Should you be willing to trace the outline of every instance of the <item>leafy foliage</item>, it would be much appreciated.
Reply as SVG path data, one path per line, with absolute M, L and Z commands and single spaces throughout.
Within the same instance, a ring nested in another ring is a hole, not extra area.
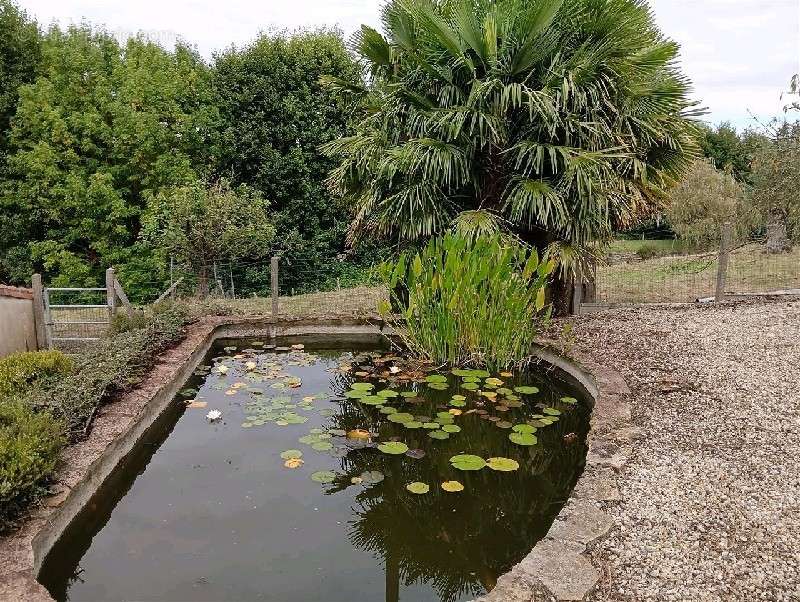
M 387 38 L 365 25 L 353 43 L 369 69 L 373 85 L 360 89 L 331 77 L 326 81 L 337 90 L 354 93 L 362 102 L 357 134 L 326 144 L 325 152 L 342 160 L 329 177 L 330 187 L 353 203 L 355 218 L 351 229 L 354 240 L 368 233 L 411 240 L 439 234 L 454 226 L 459 233 L 487 234 L 506 227 L 541 246 L 558 240 L 569 253 L 588 248 L 588 243 L 610 237 L 612 230 L 656 209 L 697 152 L 688 81 L 676 68 L 677 46 L 659 33 L 647 3 L 631 0 L 456 0 L 449 2 L 413 0 L 388 2 L 382 14 Z
M 530 356 L 530 348 L 541 320 L 545 318 L 545 285 L 556 264 L 552 261 L 540 260 L 537 251 L 529 251 L 512 242 L 506 242 L 497 236 L 470 241 L 452 234 L 432 240 L 419 254 L 403 254 L 395 265 L 387 264 L 382 269 L 386 283 L 396 296 L 403 321 L 401 333 L 411 351 L 436 363 L 459 365 L 471 363 L 485 364 L 492 368 L 509 365 Z
M 198 290 L 202 297 L 208 292 L 208 267 L 213 260 L 220 257 L 235 259 L 242 257 L 264 257 L 269 251 L 275 231 L 268 216 L 268 205 L 259 194 L 245 186 L 240 186 L 234 191 L 225 180 L 208 187 L 198 181 L 186 186 L 162 190 L 150 203 L 143 220 L 143 237 L 151 247 L 158 249 L 166 256 L 172 256 L 184 263 L 191 265 L 200 278 Z
M 18 394 L 24 390 L 36 381 L 67 375 L 73 369 L 73 362 L 68 356 L 56 350 L 48 351 L 24 352 L 12 354 L 0 359 L 0 399 Z
M 216 145 L 215 168 L 220 176 L 231 179 L 234 184 L 246 184 L 259 192 L 270 202 L 284 255 L 289 261 L 281 279 L 289 287 L 297 287 L 302 282 L 296 266 L 303 265 L 303 280 L 315 277 L 315 267 L 344 251 L 344 234 L 347 224 L 347 212 L 340 202 L 325 189 L 323 180 L 334 163 L 320 153 L 318 146 L 348 133 L 350 114 L 341 98 L 319 84 L 321 75 L 330 74 L 351 85 L 359 82 L 359 68 L 347 51 L 338 32 L 322 30 L 294 35 L 280 34 L 264 34 L 249 46 L 239 49 L 233 48 L 216 57 L 214 75 L 217 105 L 221 115 L 220 137 Z
M 162 268 L 143 245 L 137 243 L 141 216 L 148 197 L 166 187 L 194 182 L 204 167 L 206 151 L 216 120 L 216 110 L 211 103 L 210 71 L 193 51 L 179 45 L 173 53 L 143 39 L 133 38 L 122 48 L 112 35 L 82 27 L 70 27 L 66 32 L 53 27 L 43 40 L 40 76 L 35 83 L 20 88 L 20 99 L 11 133 L 11 153 L 8 159 L 9 180 L 0 201 L 0 229 L 9 234 L 0 241 L 0 277 L 22 282 L 34 268 L 44 271 L 54 285 L 95 285 L 104 269 L 116 264 L 122 283 L 129 286 L 132 272 L 145 272 L 152 281 Z
M 734 225 L 741 235 L 748 233 L 752 223 L 745 204 L 745 191 L 731 173 L 720 171 L 707 160 L 699 160 L 694 163 L 686 177 L 671 193 L 667 216 L 675 232 L 682 238 L 694 246 L 706 248 L 719 243 L 723 224 L 728 222 Z
M 14 518 L 36 494 L 41 491 L 43 482 L 50 476 L 55 468 L 59 452 L 64 444 L 63 424 L 47 412 L 36 412 L 23 403 L 13 400 L 0 400 L 0 533 L 11 526 Z

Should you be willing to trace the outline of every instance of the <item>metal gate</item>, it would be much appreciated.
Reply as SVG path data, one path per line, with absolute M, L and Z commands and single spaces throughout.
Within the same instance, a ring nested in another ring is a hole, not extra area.
M 102 295 L 107 298 L 107 288 L 66 288 L 46 287 L 44 291 L 45 330 L 47 347 L 51 349 L 61 343 L 71 344 L 97 340 L 108 330 L 111 320 L 113 308 L 107 302 L 102 304 L 89 302 L 77 303 L 54 303 L 50 300 L 55 294 L 59 297 L 68 296 L 76 297 L 80 300 L 93 301 L 92 297 Z

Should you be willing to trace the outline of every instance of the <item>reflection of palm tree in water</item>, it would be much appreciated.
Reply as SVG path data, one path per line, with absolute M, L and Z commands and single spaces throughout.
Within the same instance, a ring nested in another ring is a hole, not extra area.
M 331 427 L 347 431 L 368 427 L 385 439 L 393 435 L 401 437 L 409 446 L 423 448 L 428 454 L 418 461 L 405 456 L 387 456 L 374 449 L 355 446 L 341 457 L 342 472 L 326 493 L 334 494 L 353 486 L 351 479 L 369 471 L 381 471 L 386 478 L 378 484 L 367 484 L 355 496 L 354 517 L 349 534 L 352 543 L 382 559 L 386 566 L 386 602 L 398 601 L 401 584 L 428 583 L 443 602 L 454 602 L 467 596 L 476 596 L 494 588 L 497 578 L 521 560 L 534 543 L 543 537 L 577 478 L 585 452 L 583 445 L 523 448 L 512 445 L 507 438 L 508 432 L 474 416 L 465 416 L 458 422 L 464 430 L 447 441 L 432 441 L 424 430 L 407 430 L 390 422 L 374 408 L 353 402 L 342 402 L 331 419 Z M 466 450 L 483 455 L 506 455 L 520 460 L 521 469 L 512 474 L 491 471 L 457 472 L 449 466 L 449 457 Z M 550 428 L 549 436 L 558 441 L 563 433 L 578 429 L 574 420 L 566 419 Z M 451 494 L 440 490 L 439 483 L 455 477 L 467 488 L 463 493 Z M 413 480 L 428 483 L 432 488 L 428 494 L 417 496 L 409 493 L 404 487 Z M 417 406 L 412 413 L 436 412 L 434 403 Z M 350 386 L 342 378 L 335 388 L 345 390 Z

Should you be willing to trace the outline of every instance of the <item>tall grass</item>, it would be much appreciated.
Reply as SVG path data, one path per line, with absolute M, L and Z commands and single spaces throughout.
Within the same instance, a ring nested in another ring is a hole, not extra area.
M 441 364 L 458 365 L 479 365 L 494 369 L 510 366 L 529 357 L 531 346 L 541 322 L 549 318 L 550 309 L 545 307 L 545 288 L 555 261 L 541 261 L 537 253 L 497 236 L 480 238 L 472 241 L 451 234 L 432 240 L 420 253 L 402 255 L 396 263 L 385 265 L 382 270 L 383 277 L 393 296 L 394 303 L 404 324 L 398 329 L 411 352 L 421 357 Z M 382 313 L 389 313 L 388 303 Z

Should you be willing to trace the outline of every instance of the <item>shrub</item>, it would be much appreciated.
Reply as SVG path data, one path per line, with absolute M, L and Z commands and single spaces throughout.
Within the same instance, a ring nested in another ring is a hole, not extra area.
M 73 362 L 69 357 L 58 351 L 40 351 L 36 352 L 24 352 L 12 354 L 0 360 L 0 399 L 12 396 L 21 393 L 31 385 L 38 380 L 66 374 L 72 370 Z
M 47 412 L 36 412 L 20 401 L 5 400 L 0 403 L 0 531 L 6 530 L 15 514 L 31 499 L 39 493 L 43 483 L 52 473 L 55 467 L 58 455 L 65 442 L 62 423 Z
M 645 243 L 638 248 L 636 252 L 637 255 L 640 259 L 645 260 L 652 259 L 659 256 L 663 254 L 661 249 L 657 246 L 653 244 Z
M 454 365 L 477 364 L 495 368 L 506 366 L 527 358 L 541 320 L 548 315 L 544 312 L 546 283 L 554 268 L 555 261 L 540 261 L 536 250 L 529 251 L 515 243 L 508 243 L 498 236 L 478 238 L 471 242 L 453 235 L 434 239 L 418 254 L 401 256 L 396 264 L 385 266 L 382 273 L 405 322 L 401 331 L 409 350 L 432 362 Z M 383 307 L 381 313 L 388 313 L 389 307 Z

